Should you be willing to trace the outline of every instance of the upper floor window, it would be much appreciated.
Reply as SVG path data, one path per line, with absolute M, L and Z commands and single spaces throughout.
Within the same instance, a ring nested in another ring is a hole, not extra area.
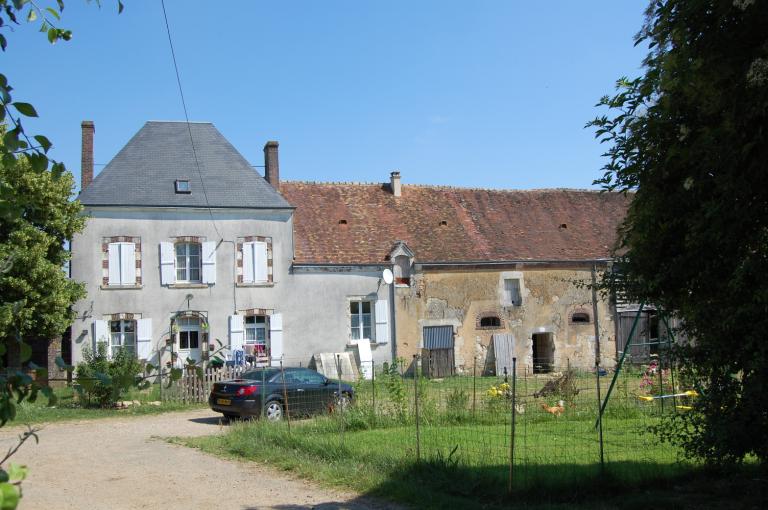
M 141 247 L 140 238 L 124 236 L 103 237 L 102 244 L 102 285 L 106 287 L 141 286 Z
M 176 282 L 184 282 L 197 283 L 201 282 L 201 245 L 198 243 L 191 243 L 183 242 L 175 244 L 176 264 Z
M 237 237 L 237 284 L 242 285 L 268 285 L 273 283 L 273 249 L 272 238 L 259 236 Z
M 504 284 L 505 300 L 512 306 L 522 306 L 522 298 L 520 290 L 520 280 L 516 278 L 512 279 L 505 279 Z
M 216 284 L 216 260 L 217 242 L 205 241 L 203 237 L 193 236 L 175 237 L 175 242 L 160 242 L 160 249 L 161 281 L 162 285 L 184 284 Z
M 372 305 L 371 301 L 363 300 L 354 300 L 350 302 L 350 323 L 351 337 L 353 340 L 372 339 Z
M 394 269 L 395 285 L 410 285 L 411 262 L 409 257 L 403 255 L 399 255 L 395 257 L 393 269 Z
M 136 354 L 136 322 L 132 320 L 112 320 L 110 323 L 110 351 L 113 356 L 122 349 L 135 357 Z

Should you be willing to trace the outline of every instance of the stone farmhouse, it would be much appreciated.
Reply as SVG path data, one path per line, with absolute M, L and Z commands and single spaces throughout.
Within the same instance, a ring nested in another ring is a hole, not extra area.
M 179 365 L 187 359 L 204 360 L 223 343 L 223 355 L 236 362 L 243 358 L 266 364 L 311 364 L 314 354 L 349 351 L 378 363 L 429 351 L 450 352 L 451 371 L 493 370 L 494 337 L 501 338 L 523 366 L 544 371 L 566 363 L 587 368 L 594 366 L 595 319 L 590 291 L 582 284 L 609 264 L 616 228 L 628 207 L 624 195 L 574 190 L 509 191 L 408 185 L 393 171 L 388 182 L 376 184 L 281 182 L 277 142 L 266 142 L 263 178 L 210 123 L 147 122 L 95 179 L 93 175 L 94 123 L 83 122 L 82 190 L 79 198 L 89 219 L 85 230 L 72 240 L 71 277 L 86 284 L 87 297 L 75 305 L 77 318 L 71 329 L 71 362 L 81 361 L 83 348 L 103 343 L 111 353 L 123 348 L 150 362 Z M 604 366 L 616 356 L 616 309 L 610 301 L 600 300 L 597 305 Z M 383 273 L 391 269 L 395 282 L 388 284 Z

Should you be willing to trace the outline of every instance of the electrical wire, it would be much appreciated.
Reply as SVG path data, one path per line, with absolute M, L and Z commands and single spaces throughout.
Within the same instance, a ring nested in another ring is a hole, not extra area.
M 200 178 L 204 198 L 210 217 L 213 227 L 220 240 L 223 240 L 223 237 L 219 231 L 216 224 L 208 198 L 205 185 L 196 151 L 184 95 L 174 49 L 164 0 L 160 0 L 163 12 L 174 68 L 176 76 L 187 127 L 190 139 L 191 146 L 198 174 Z

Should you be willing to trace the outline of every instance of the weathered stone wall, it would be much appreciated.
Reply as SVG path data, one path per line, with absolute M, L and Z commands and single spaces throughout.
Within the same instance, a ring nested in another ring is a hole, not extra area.
M 493 333 L 513 334 L 518 365 L 532 369 L 532 336 L 536 333 L 551 333 L 555 344 L 554 363 L 557 368 L 568 363 L 575 367 L 587 369 L 594 367 L 594 329 L 591 292 L 586 286 L 591 277 L 589 269 L 521 269 L 517 270 L 428 270 L 415 274 L 411 287 L 397 287 L 396 294 L 398 355 L 410 359 L 422 346 L 422 330 L 423 326 L 452 325 L 454 329 L 456 367 L 458 371 L 471 371 L 476 357 L 478 370 L 487 371 L 493 367 L 494 360 L 488 353 Z M 611 367 L 615 361 L 615 331 L 612 311 L 608 301 L 600 300 L 598 306 L 601 347 L 601 366 Z M 519 307 L 511 304 L 504 290 L 504 279 L 519 278 L 522 303 Z M 488 315 L 497 315 L 501 320 L 501 328 L 481 328 L 479 318 Z M 587 323 L 571 323 L 570 318 L 574 311 L 587 311 L 591 320 Z

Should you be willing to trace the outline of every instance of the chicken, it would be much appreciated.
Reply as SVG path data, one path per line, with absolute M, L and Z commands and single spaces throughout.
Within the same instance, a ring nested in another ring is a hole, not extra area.
M 517 413 L 517 414 L 521 414 L 521 415 L 525 413 L 525 404 L 515 404 L 515 409 Z
M 542 409 L 556 417 L 559 417 L 565 411 L 564 402 L 563 400 L 559 400 L 557 405 L 552 407 L 548 406 L 544 401 L 541 404 Z

